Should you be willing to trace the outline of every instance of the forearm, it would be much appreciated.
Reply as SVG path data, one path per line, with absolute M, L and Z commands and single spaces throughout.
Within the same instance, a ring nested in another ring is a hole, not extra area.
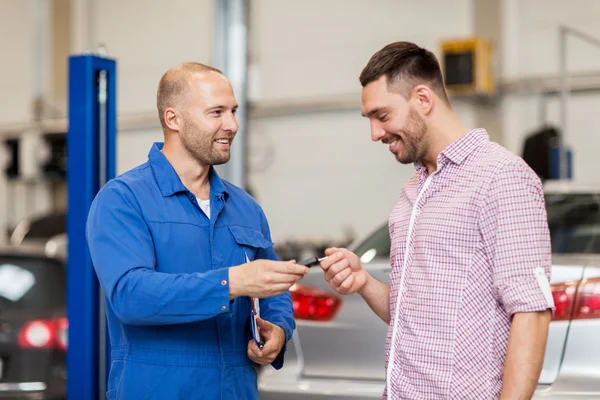
M 389 302 L 390 286 L 377 280 L 370 275 L 368 275 L 366 285 L 358 292 L 365 300 L 369 306 L 382 320 L 388 324 L 390 323 L 390 307 Z
M 514 315 L 510 333 L 504 372 L 504 379 L 501 400 L 512 400 L 531 399 L 537 386 L 543 363 L 551 314 L 550 311 L 540 312 L 518 313 Z
M 208 319 L 225 312 L 229 312 L 229 293 L 228 272 L 227 268 L 208 271 L 204 273 L 180 274 L 166 274 L 143 268 L 130 270 L 115 283 L 113 287 L 108 289 L 108 301 L 116 315 L 123 323 L 138 325 L 155 325 L 185 323 Z

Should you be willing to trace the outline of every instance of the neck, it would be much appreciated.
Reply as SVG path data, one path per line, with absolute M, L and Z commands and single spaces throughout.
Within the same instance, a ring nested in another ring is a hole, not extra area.
M 204 165 L 197 160 L 184 148 L 182 144 L 167 140 L 166 139 L 162 152 L 173 167 L 185 187 L 193 193 L 200 199 L 210 199 L 210 183 L 209 179 L 210 165 Z
M 443 110 L 438 118 L 433 118 L 430 122 L 428 131 L 429 141 L 429 146 L 427 152 L 422 160 L 427 168 L 428 174 L 431 174 L 437 170 L 437 161 L 440 154 L 450 145 L 468 133 L 468 130 L 454 113 L 449 110 Z

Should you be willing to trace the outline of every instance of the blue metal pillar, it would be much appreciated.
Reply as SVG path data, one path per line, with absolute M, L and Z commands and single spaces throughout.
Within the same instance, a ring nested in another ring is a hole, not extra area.
M 88 250 L 85 232 L 87 216 L 93 199 L 106 181 L 115 177 L 116 168 L 116 60 L 90 55 L 76 55 L 69 58 L 69 121 L 67 141 L 68 167 L 67 171 L 68 193 L 67 231 L 68 235 L 67 290 L 67 312 L 69 323 L 69 343 L 67 357 L 67 391 L 69 399 L 95 400 L 104 399 L 110 347 L 106 332 L 104 303 Z

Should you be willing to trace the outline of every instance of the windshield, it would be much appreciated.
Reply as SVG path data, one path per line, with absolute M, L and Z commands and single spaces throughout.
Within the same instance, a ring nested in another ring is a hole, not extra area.
M 51 259 L 19 256 L 6 256 L 0 255 L 0 312 L 7 310 L 12 312 L 30 310 L 45 311 L 63 307 L 66 301 L 66 274 L 63 265 Z
M 600 195 L 594 194 L 553 194 L 546 196 L 546 203 L 553 253 L 562 254 L 578 253 L 583 254 L 600 254 Z M 354 251 L 364 264 L 376 260 L 389 259 L 390 251 L 390 243 L 387 223 L 382 225 L 371 235 L 355 247 Z
M 371 235 L 354 249 L 354 253 L 360 258 L 362 264 L 366 264 L 374 260 L 389 259 L 390 251 L 390 245 L 388 225 L 386 222 Z

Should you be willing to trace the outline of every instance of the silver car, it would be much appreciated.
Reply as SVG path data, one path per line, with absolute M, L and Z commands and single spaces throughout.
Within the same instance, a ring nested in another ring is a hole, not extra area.
M 547 209 L 553 248 L 552 288 L 557 310 L 550 328 L 544 364 L 534 399 L 600 399 L 600 260 L 600 185 L 582 185 L 571 182 L 550 182 L 545 185 Z M 316 267 L 292 291 L 297 322 L 297 329 L 288 348 L 284 367 L 279 372 L 269 367 L 262 369 L 259 376 L 260 400 L 355 400 L 380 399 L 385 386 L 384 363 L 384 346 L 388 326 L 375 315 L 359 295 L 338 296 L 324 280 L 322 271 Z M 375 278 L 387 283 L 390 271 L 389 259 L 390 247 L 387 225 L 385 223 L 350 248 L 361 258 L 363 264 Z

